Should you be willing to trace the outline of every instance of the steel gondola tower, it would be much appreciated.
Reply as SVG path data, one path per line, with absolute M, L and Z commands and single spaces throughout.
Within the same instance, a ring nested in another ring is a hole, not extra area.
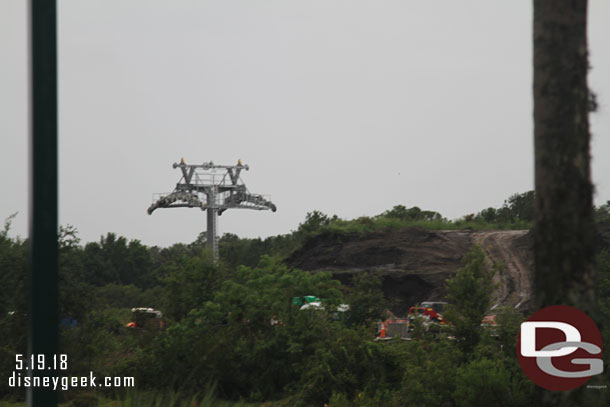
M 250 194 L 240 176 L 242 170 L 249 171 L 249 165 L 243 165 L 240 159 L 237 164 L 232 166 L 224 165 L 215 165 L 212 161 L 193 165 L 185 163 L 183 158 L 179 163 L 174 163 L 173 168 L 180 168 L 182 176 L 172 193 L 156 194 L 151 205 L 146 212 L 150 215 L 156 208 L 174 208 L 181 207 L 198 208 L 207 211 L 207 229 L 206 246 L 211 253 L 215 264 L 218 260 L 217 217 L 228 209 L 235 208 L 276 211 L 276 207 L 268 198 L 261 195 Z

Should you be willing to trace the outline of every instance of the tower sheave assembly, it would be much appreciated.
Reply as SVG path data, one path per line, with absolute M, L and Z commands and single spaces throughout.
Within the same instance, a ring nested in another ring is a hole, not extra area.
M 173 192 L 162 194 L 155 194 L 152 205 L 146 210 L 149 215 L 157 208 L 176 208 L 180 207 L 199 208 L 207 211 L 207 232 L 206 245 L 212 254 L 215 263 L 218 259 L 217 217 L 229 208 L 237 208 L 276 211 L 276 206 L 265 196 L 250 193 L 241 179 L 240 174 L 242 170 L 249 171 L 249 166 L 242 164 L 240 159 L 235 166 L 217 165 L 211 162 L 195 165 L 186 164 L 182 158 L 180 163 L 174 163 L 173 168 L 180 168 L 182 175 Z

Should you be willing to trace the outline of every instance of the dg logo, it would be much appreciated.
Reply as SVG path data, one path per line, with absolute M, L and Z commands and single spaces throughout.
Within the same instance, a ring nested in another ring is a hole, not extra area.
M 527 321 L 522 323 L 517 343 L 518 360 L 524 372 L 535 384 L 548 390 L 559 391 L 571 390 L 584 384 L 593 376 L 603 372 L 602 349 L 601 334 L 595 323 L 583 312 L 575 308 L 567 306 L 551 306 L 534 313 Z

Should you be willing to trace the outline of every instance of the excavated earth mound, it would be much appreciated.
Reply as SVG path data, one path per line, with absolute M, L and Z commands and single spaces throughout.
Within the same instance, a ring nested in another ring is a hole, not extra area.
M 505 267 L 494 277 L 499 286 L 494 295 L 494 306 L 511 305 L 525 311 L 530 304 L 531 294 L 531 279 L 533 267 L 532 240 L 528 231 L 516 230 L 505 231 L 429 230 L 413 227 L 391 229 L 363 235 L 351 234 L 340 235 L 324 234 L 311 239 L 300 249 L 287 259 L 288 265 L 310 271 L 329 271 L 344 284 L 350 285 L 353 276 L 358 273 L 373 272 L 381 277 L 385 296 L 390 300 L 392 311 L 398 315 L 404 315 L 410 306 L 423 301 L 442 301 L 446 295 L 445 280 L 452 277 L 462 265 L 462 257 L 475 244 L 481 244 L 491 262 L 501 262 Z
M 500 262 L 503 266 L 494 277 L 497 287 L 493 296 L 494 307 L 506 305 L 512 306 L 524 312 L 532 311 L 532 281 L 534 266 L 532 235 L 526 230 L 490 230 L 484 231 L 462 230 L 429 230 L 413 227 L 400 229 L 389 229 L 364 235 L 352 234 L 321 234 L 309 240 L 306 244 L 287 259 L 288 265 L 310 271 L 329 271 L 344 284 L 349 285 L 355 273 L 372 272 L 381 276 L 384 294 L 390 302 L 392 311 L 398 315 L 404 315 L 410 306 L 423 301 L 442 301 L 446 295 L 445 281 L 453 276 L 462 265 L 462 258 L 474 244 L 481 244 L 487 255 L 490 264 Z M 598 236 L 595 251 L 610 250 L 610 220 L 597 224 Z

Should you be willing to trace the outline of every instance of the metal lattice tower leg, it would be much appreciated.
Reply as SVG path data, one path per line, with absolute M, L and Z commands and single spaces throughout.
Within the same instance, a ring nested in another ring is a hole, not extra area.
M 217 229 L 218 206 L 217 205 L 217 188 L 211 187 L 209 193 L 206 194 L 208 203 L 207 214 L 207 234 L 206 245 L 212 256 L 214 263 L 217 264 L 219 256 L 218 250 Z

